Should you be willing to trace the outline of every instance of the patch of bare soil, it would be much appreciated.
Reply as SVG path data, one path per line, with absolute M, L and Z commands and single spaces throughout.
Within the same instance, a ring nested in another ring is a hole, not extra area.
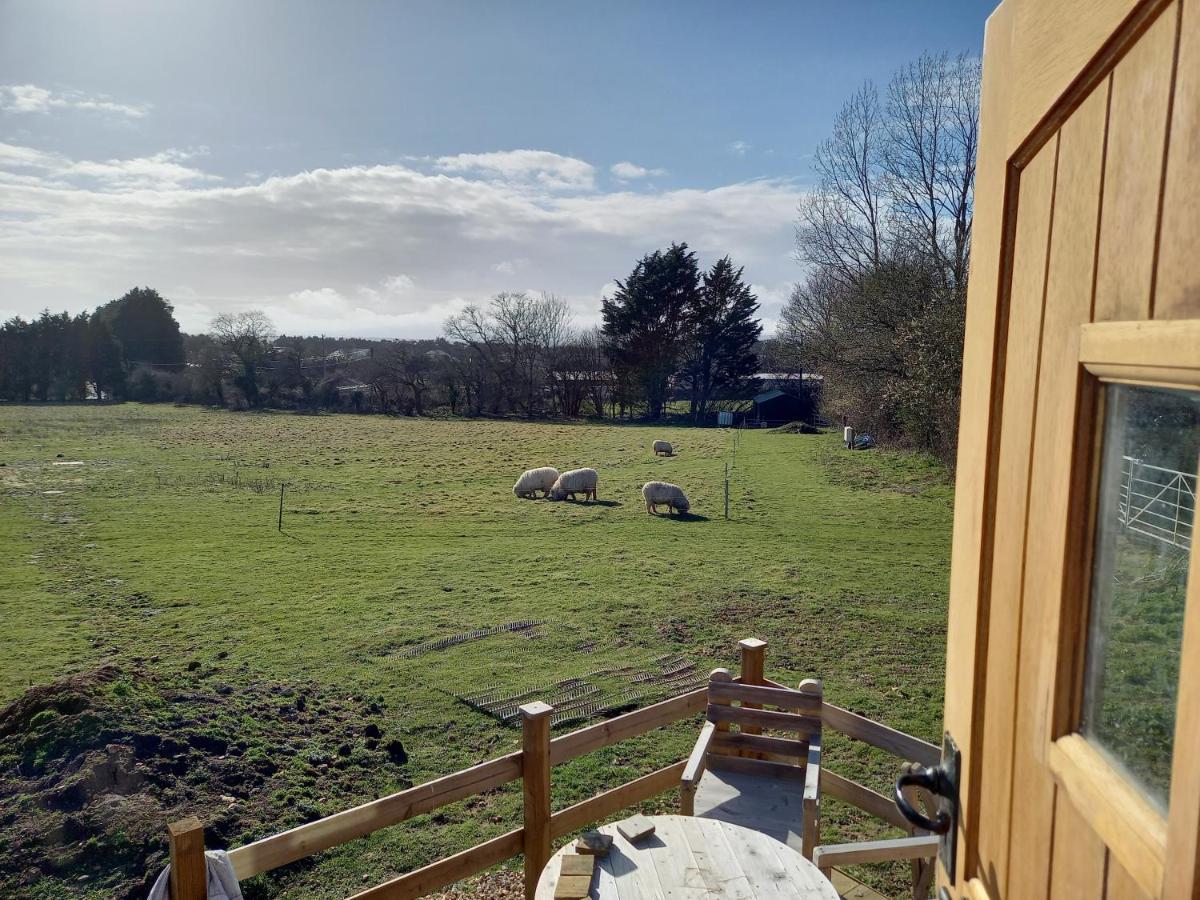
M 378 703 L 362 697 L 324 698 L 307 686 L 250 680 L 237 686 L 220 680 L 233 672 L 192 672 L 193 682 L 180 685 L 138 670 L 108 666 L 33 688 L 0 712 L 0 896 L 86 894 L 132 900 L 144 896 L 166 860 L 166 823 L 193 813 L 203 819 L 209 846 L 232 846 L 308 821 L 403 785 L 407 756 L 399 737 L 389 734 Z

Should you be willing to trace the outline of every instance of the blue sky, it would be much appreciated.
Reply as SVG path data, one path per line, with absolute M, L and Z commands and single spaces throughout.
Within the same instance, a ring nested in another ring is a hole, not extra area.
M 518 2 L 73 2 L 0 0 L 0 316 L 92 307 L 136 284 L 154 285 L 174 301 L 185 328 L 199 331 L 216 312 L 263 307 L 283 330 L 383 336 L 436 335 L 446 314 L 500 290 L 546 290 L 570 299 L 580 326 L 594 322 L 601 294 L 644 253 L 675 239 L 691 242 L 706 263 L 727 251 L 744 265 L 771 321 L 801 269 L 789 258 L 795 209 L 811 179 L 810 157 L 845 97 L 867 78 L 883 84 L 896 68 L 925 51 L 978 52 L 991 0 L 814 3 Z

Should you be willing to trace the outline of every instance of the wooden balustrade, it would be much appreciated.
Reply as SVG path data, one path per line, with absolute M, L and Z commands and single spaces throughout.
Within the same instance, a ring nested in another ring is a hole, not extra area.
M 549 737 L 551 707 L 539 702 L 523 705 L 521 750 L 262 839 L 228 852 L 237 877 L 243 880 L 517 780 L 523 781 L 524 824 L 519 828 L 355 894 L 352 900 L 412 900 L 519 855 L 524 854 L 526 895 L 531 899 L 541 870 L 550 857 L 551 841 L 679 786 L 686 758 L 551 814 L 551 767 L 613 744 L 702 713 L 707 705 L 707 689 L 699 689 L 555 738 Z M 820 705 L 825 726 L 905 759 L 928 765 L 936 764 L 941 754 L 938 747 L 828 703 Z M 193 816 L 170 825 L 172 900 L 204 900 L 206 888 L 203 831 L 200 821 Z M 823 791 L 894 825 L 907 826 L 889 798 L 832 772 L 822 771 Z M 737 683 L 787 687 L 764 677 L 765 642 L 753 638 L 740 642 L 742 674 L 723 689 L 735 700 Z M 769 713 L 747 715 L 745 733 L 775 724 Z M 763 752 L 769 749 L 771 738 L 760 738 Z

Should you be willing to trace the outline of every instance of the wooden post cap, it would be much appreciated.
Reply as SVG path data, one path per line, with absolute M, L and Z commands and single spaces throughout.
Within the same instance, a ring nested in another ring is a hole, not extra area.
M 168 824 L 169 833 L 174 836 L 182 835 L 202 828 L 202 824 L 198 817 L 193 815 L 177 821 Z
M 765 641 L 757 638 L 747 638 L 739 641 L 739 647 L 745 650 L 756 650 L 765 648 L 767 645 Z
M 529 703 L 521 705 L 519 711 L 523 719 L 535 719 L 544 717 L 552 713 L 553 707 L 541 701 L 534 701 Z

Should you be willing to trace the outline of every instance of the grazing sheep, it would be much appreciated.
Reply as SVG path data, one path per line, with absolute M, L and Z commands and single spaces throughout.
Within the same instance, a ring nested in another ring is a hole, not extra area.
M 642 489 L 642 496 L 646 503 L 647 512 L 651 514 L 657 514 L 657 506 L 662 505 L 668 505 L 668 515 L 675 511 L 686 514 L 690 508 L 690 502 L 680 487 L 670 483 L 658 481 L 652 481 L 645 484 Z
M 662 455 L 670 456 L 674 455 L 671 443 L 665 440 L 654 440 L 652 447 L 655 456 Z
M 559 471 L 552 467 L 541 467 L 525 471 L 516 482 L 513 488 L 514 495 L 519 498 L 536 499 L 536 494 L 540 489 L 545 497 L 559 477 Z
M 598 473 L 592 468 L 582 468 L 562 473 L 551 488 L 548 495 L 550 500 L 562 500 L 569 497 L 574 501 L 576 493 L 583 493 L 586 499 L 597 500 Z

